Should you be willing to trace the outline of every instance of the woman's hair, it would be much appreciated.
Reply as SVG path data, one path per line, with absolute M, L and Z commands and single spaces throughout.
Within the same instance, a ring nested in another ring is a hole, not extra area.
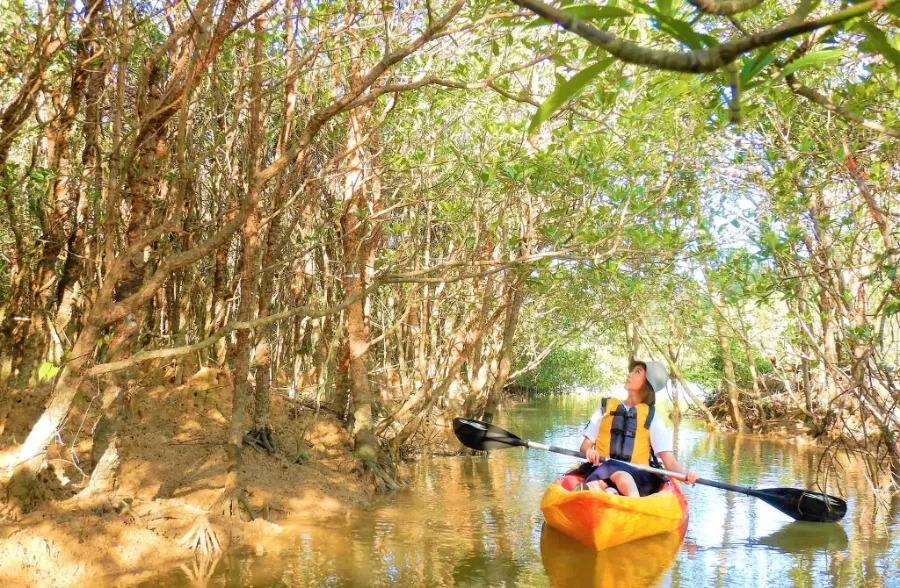
M 645 380 L 644 384 L 640 391 L 641 393 L 641 398 L 642 402 L 648 405 L 653 405 L 655 402 L 655 392 L 649 382 Z
M 646 371 L 647 367 L 645 363 L 641 361 L 636 361 L 632 360 L 629 365 L 629 370 L 633 370 L 637 366 L 641 366 L 645 373 L 645 381 L 640 391 L 641 397 L 641 402 L 648 405 L 653 405 L 655 402 L 655 392 L 650 382 L 646 378 Z

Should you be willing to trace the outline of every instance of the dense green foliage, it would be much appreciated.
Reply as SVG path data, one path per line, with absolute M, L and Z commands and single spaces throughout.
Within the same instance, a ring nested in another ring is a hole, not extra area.
M 612 384 L 610 375 L 600 368 L 600 361 L 596 352 L 588 348 L 559 347 L 548 354 L 538 367 L 525 373 L 514 381 L 512 390 L 531 396 L 538 396 L 557 393 L 569 393 L 581 388 L 596 391 L 606 389 Z

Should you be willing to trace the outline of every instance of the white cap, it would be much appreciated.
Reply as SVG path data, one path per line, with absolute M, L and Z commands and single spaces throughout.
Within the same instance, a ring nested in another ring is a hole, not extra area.
M 662 362 L 640 360 L 635 358 L 630 361 L 629 369 L 633 369 L 636 365 L 640 365 L 644 367 L 646 380 L 648 381 L 655 392 L 658 392 L 666 387 L 669 377 L 665 366 Z

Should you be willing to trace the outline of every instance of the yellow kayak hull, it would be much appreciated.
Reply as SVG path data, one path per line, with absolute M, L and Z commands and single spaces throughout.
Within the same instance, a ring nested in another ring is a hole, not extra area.
M 582 478 L 571 473 L 547 487 L 541 502 L 541 509 L 549 526 L 596 550 L 601 550 L 644 538 L 681 529 L 686 525 L 688 517 L 687 502 L 677 482 L 669 480 L 662 487 L 659 492 L 645 497 L 635 498 L 620 496 L 594 490 L 570 491 Z

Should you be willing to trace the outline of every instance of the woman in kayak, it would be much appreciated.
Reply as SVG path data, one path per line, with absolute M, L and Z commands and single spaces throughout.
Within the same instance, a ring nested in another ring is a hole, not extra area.
M 665 388 L 668 378 L 665 366 L 659 362 L 646 362 L 634 360 L 624 386 L 629 396 L 624 402 L 613 398 L 605 398 L 593 414 L 585 429 L 581 448 L 589 462 L 597 466 L 574 490 L 608 490 L 630 497 L 645 496 L 657 492 L 662 482 L 660 477 L 632 467 L 627 462 L 658 467 L 685 474 L 687 484 L 693 484 L 698 478 L 697 474 L 684 471 L 674 455 L 672 439 L 661 418 L 655 418 L 655 394 Z M 618 460 L 601 462 L 601 457 Z

